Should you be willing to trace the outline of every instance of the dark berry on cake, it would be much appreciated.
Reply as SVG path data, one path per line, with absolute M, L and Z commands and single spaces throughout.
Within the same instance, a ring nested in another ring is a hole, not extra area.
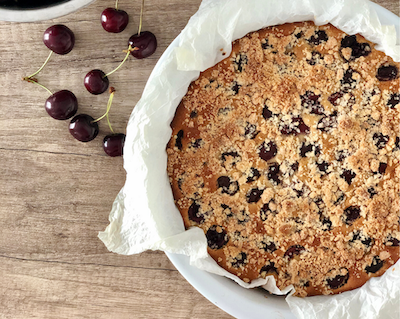
M 275 157 L 277 153 L 278 149 L 275 143 L 271 141 L 267 143 L 265 142 L 262 144 L 261 145 L 258 150 L 259 156 L 259 157 L 265 161 L 267 161 Z
M 328 39 L 327 33 L 323 30 L 319 30 L 315 32 L 315 34 L 311 36 L 308 40 L 311 43 L 315 45 L 318 45 L 322 43 L 327 41 Z
M 308 126 L 306 125 L 301 117 L 294 117 L 289 124 L 284 124 L 280 126 L 280 132 L 284 135 L 291 135 L 308 134 L 310 131 Z
M 176 138 L 175 145 L 179 150 L 182 150 L 182 140 L 184 135 L 184 131 L 182 130 L 180 130 L 177 134 Z
M 288 258 L 289 260 L 293 258 L 297 255 L 298 255 L 304 251 L 305 251 L 305 248 L 303 246 L 299 245 L 293 245 L 289 247 L 284 254 L 284 257 Z
M 399 104 L 400 100 L 400 93 L 395 93 L 391 94 L 389 99 L 387 103 L 388 106 L 393 109 L 394 108 Z
M 349 273 L 348 269 L 344 268 L 342 268 L 339 270 L 339 274 L 338 274 L 332 278 L 327 277 L 326 282 L 327 286 L 331 289 L 337 289 L 345 285 L 347 282 L 349 278 Z M 328 277 L 329 275 L 330 274 L 337 273 L 336 271 L 330 270 L 332 271 L 328 272 Z
M 381 65 L 377 71 L 376 78 L 380 81 L 388 81 L 396 79 L 398 76 L 398 68 L 394 65 Z
M 300 96 L 302 106 L 306 109 L 312 114 L 320 115 L 324 114 L 324 109 L 320 102 L 321 98 L 321 95 L 318 95 L 311 91 L 306 91 L 306 93 L 305 94 Z
M 267 275 L 275 273 L 276 274 L 278 273 L 278 269 L 275 267 L 275 263 L 274 262 L 270 262 L 268 261 L 265 266 L 262 267 L 260 271 L 260 273 L 264 278 Z
M 389 140 L 389 136 L 381 133 L 374 133 L 373 138 L 375 144 L 378 150 L 384 148 Z
M 221 188 L 221 192 L 232 196 L 238 192 L 239 190 L 239 185 L 237 181 L 232 181 L 229 176 L 222 176 L 217 179 L 217 184 L 218 188 Z
M 341 175 L 339 176 L 342 178 L 347 182 L 347 184 L 351 185 L 352 181 L 356 176 L 356 172 L 355 174 L 352 170 L 344 169 Z
M 261 175 L 258 169 L 257 169 L 253 167 L 252 168 L 251 167 L 248 175 L 247 180 L 246 182 L 249 183 L 256 181 Z
M 262 221 L 266 221 L 269 215 L 275 216 L 278 212 L 276 209 L 276 205 L 273 199 L 266 203 L 261 207 L 260 214 L 260 218 Z
M 371 264 L 365 267 L 365 271 L 368 273 L 375 273 L 380 270 L 383 266 L 385 262 L 385 261 L 380 259 L 379 256 L 375 256 L 373 259 Z
M 214 225 L 210 227 L 206 233 L 207 243 L 210 248 L 215 250 L 220 249 L 226 245 L 228 243 L 229 239 L 228 235 L 227 235 L 225 230 L 221 227 L 216 225 Z
M 205 220 L 204 215 L 200 210 L 200 205 L 199 205 L 194 201 L 191 205 L 188 210 L 188 219 L 198 224 L 202 223 Z
M 343 222 L 344 220 L 345 224 L 350 225 L 356 220 L 359 218 L 360 218 L 360 207 L 356 206 L 348 206 L 344 211 L 343 218 Z
M 247 254 L 243 252 L 240 253 L 234 258 L 231 264 L 232 264 L 232 267 L 237 268 L 243 267 L 248 261 L 247 258 Z
M 264 189 L 254 188 L 250 190 L 246 197 L 247 197 L 247 202 L 250 203 L 255 203 L 259 201 L 264 190 L 262 190 Z
M 268 168 L 267 177 L 270 181 L 272 184 L 277 185 L 281 182 L 280 177 L 281 174 L 279 169 L 280 167 L 281 166 L 277 163 L 271 163 Z

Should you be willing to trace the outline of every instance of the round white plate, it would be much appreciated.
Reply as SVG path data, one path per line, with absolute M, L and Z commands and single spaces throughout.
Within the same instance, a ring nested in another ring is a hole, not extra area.
M 15 10 L 0 8 L 0 21 L 25 22 L 34 22 L 56 18 L 73 12 L 89 4 L 95 0 L 71 0 L 63 3 L 45 8 L 37 9 Z
M 294 315 L 290 310 L 283 296 L 277 296 L 271 295 L 263 289 L 247 289 L 243 288 L 230 279 L 209 273 L 190 266 L 188 256 L 166 253 L 170 260 L 186 280 L 205 297 L 214 304 L 229 314 L 239 319 L 259 319 L 263 318 L 274 319 L 295 319 Z M 376 4 L 371 2 L 371 7 L 375 9 L 381 22 L 386 25 L 395 25 L 397 33 L 398 43 L 400 43 L 400 18 L 386 9 Z M 167 49 L 156 65 L 155 69 L 162 63 L 163 59 L 178 43 L 176 38 Z

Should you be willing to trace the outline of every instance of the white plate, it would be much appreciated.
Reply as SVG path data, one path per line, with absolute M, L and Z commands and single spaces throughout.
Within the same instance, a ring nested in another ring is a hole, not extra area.
M 64 3 L 40 9 L 35 9 L 15 10 L 0 8 L 0 21 L 25 22 L 34 22 L 56 18 L 73 12 L 89 4 L 95 0 L 71 0 Z
M 290 310 L 283 296 L 274 296 L 261 289 L 246 289 L 241 287 L 231 280 L 226 278 L 209 273 L 190 266 L 188 256 L 166 253 L 170 260 L 186 280 L 205 297 L 214 304 L 229 314 L 239 319 L 259 319 L 263 318 L 274 319 L 295 319 L 294 315 Z M 382 24 L 389 25 L 395 25 L 397 33 L 398 43 L 400 43 L 400 18 L 386 9 L 372 2 L 370 4 L 376 11 Z M 177 38 L 171 44 L 160 59 L 155 68 L 162 64 L 164 58 L 178 43 Z

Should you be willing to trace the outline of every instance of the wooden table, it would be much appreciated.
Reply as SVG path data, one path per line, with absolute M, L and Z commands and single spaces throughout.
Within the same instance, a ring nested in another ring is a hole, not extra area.
M 37 23 L 0 23 L 0 160 L 0 318 L 232 318 L 209 302 L 187 283 L 162 252 L 147 252 L 133 256 L 121 256 L 108 252 L 96 235 L 108 225 L 108 216 L 113 201 L 125 180 L 122 158 L 110 158 L 102 152 L 102 138 L 110 132 L 105 121 L 100 122 L 100 135 L 91 143 L 81 143 L 73 139 L 68 132 L 68 121 L 56 121 L 49 117 L 44 109 L 44 103 L 49 94 L 33 84 L 21 81 L 21 77 L 31 74 L 42 64 L 49 52 L 42 42 L 43 31 L 52 24 L 64 23 L 74 31 L 77 44 L 72 52 L 65 56 L 53 55 L 50 64 L 36 77 L 52 91 L 68 89 L 75 93 L 79 101 L 79 111 L 99 118 L 105 110 L 109 94 L 95 96 L 88 93 L 83 86 L 83 77 L 90 69 L 99 68 L 109 73 L 123 58 L 129 36 L 137 32 L 141 1 L 120 1 L 120 7 L 130 14 L 131 21 L 126 30 L 119 34 L 109 34 L 102 29 L 99 18 L 103 8 L 114 5 L 112 0 L 96 2 L 78 12 L 55 20 Z M 184 27 L 199 6 L 200 0 L 147 0 L 143 29 L 151 31 L 158 37 L 158 49 L 154 55 L 144 60 L 129 59 L 127 64 L 115 74 L 110 76 L 111 85 L 117 89 L 110 115 L 114 130 L 123 133 L 133 107 L 139 99 L 150 72 L 165 49 Z M 399 15 L 399 0 L 379 0 L 380 4 Z

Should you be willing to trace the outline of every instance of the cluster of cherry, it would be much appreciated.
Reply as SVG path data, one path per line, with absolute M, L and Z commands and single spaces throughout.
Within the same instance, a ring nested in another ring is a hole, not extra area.
M 46 46 L 51 50 L 48 57 L 44 63 L 36 72 L 29 76 L 23 78 L 23 80 L 36 84 L 49 92 L 50 96 L 45 103 L 45 108 L 48 114 L 55 119 L 60 120 L 64 120 L 72 118 L 69 125 L 69 130 L 72 136 L 78 140 L 84 142 L 88 142 L 94 139 L 98 135 L 99 131 L 98 123 L 101 119 L 106 118 L 112 134 L 106 135 L 103 141 L 103 148 L 106 154 L 113 157 L 122 155 L 126 135 L 122 133 L 114 133 L 108 117 L 115 91 L 114 87 L 110 87 L 110 95 L 105 114 L 96 120 L 88 114 L 80 114 L 76 115 L 78 108 L 78 102 L 76 97 L 70 90 L 63 90 L 53 93 L 47 88 L 38 82 L 35 77 L 44 67 L 50 59 L 53 52 L 57 54 L 64 55 L 68 53 L 73 49 L 75 42 L 75 37 L 73 32 L 65 25 L 53 25 L 44 32 L 43 41 Z M 85 75 L 84 84 L 87 90 L 92 94 L 97 95 L 103 93 L 109 88 L 109 81 L 108 76 L 118 70 L 128 58 L 131 55 L 138 59 L 146 58 L 154 53 L 157 47 L 157 40 L 153 33 L 146 31 L 141 31 L 144 4 L 144 0 L 142 0 L 138 33 L 131 36 L 128 42 L 128 48 L 124 59 L 117 68 L 107 74 L 98 69 L 92 70 Z M 118 9 L 118 0 L 116 0 L 115 8 L 108 8 L 103 11 L 101 17 L 101 23 L 103 27 L 107 32 L 116 33 L 122 32 L 128 24 L 129 20 L 129 16 L 125 11 Z

